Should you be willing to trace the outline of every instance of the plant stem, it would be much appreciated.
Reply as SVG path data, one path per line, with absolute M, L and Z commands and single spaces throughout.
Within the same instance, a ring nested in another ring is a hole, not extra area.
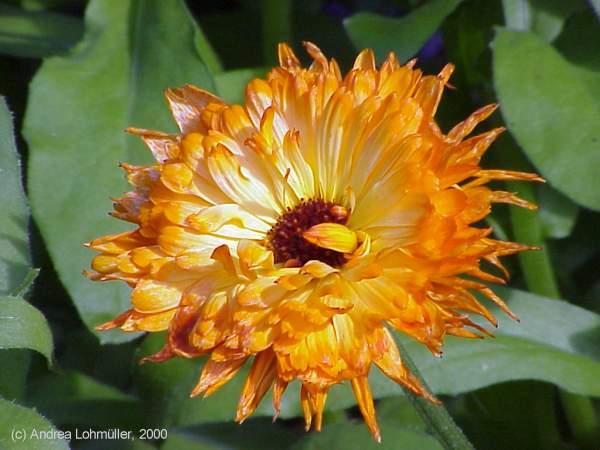
M 265 65 L 270 66 L 277 64 L 277 45 L 281 42 L 290 42 L 292 38 L 291 27 L 291 11 L 292 5 L 291 0 L 262 0 L 261 4 L 262 18 L 262 30 L 263 56 Z
M 541 247 L 540 250 L 521 253 L 519 258 L 528 289 L 532 292 L 546 297 L 559 299 L 561 295 L 554 273 L 549 253 L 545 245 L 545 241 L 539 216 L 536 212 L 525 210 L 521 208 L 510 206 L 510 215 L 515 241 Z M 584 450 L 593 450 L 600 441 L 600 430 L 592 401 L 587 397 L 560 390 L 560 396 L 565 414 L 577 448 Z M 536 203 L 534 187 L 530 183 L 507 182 L 508 189 L 519 194 L 521 198 Z M 510 165 L 522 168 L 529 165 L 524 157 L 513 147 L 511 152 L 505 149 L 513 163 Z
M 443 447 L 448 450 L 474 450 L 474 446 L 469 441 L 458 425 L 454 421 L 446 409 L 442 404 L 434 404 L 422 397 L 415 394 L 407 389 L 403 389 L 412 405 Z M 403 362 L 406 366 L 419 380 L 428 391 L 429 389 L 426 382 L 404 347 L 398 341 L 397 343 L 402 356 Z

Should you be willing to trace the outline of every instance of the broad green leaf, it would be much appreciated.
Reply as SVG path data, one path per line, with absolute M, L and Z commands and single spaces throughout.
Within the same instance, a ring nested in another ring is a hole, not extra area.
M 600 397 L 600 322 L 599 315 L 562 301 L 549 299 L 513 289 L 495 288 L 520 318 L 520 323 L 514 322 L 495 307 L 491 309 L 499 319 L 499 327 L 494 332 L 495 338 L 473 340 L 447 337 L 443 358 L 434 358 L 424 346 L 404 336 L 398 336 L 433 391 L 438 394 L 456 395 L 494 384 L 515 380 L 531 379 L 553 383 L 571 392 Z M 187 425 L 208 422 L 233 420 L 247 368 L 239 373 L 228 383 L 207 399 L 187 397 L 196 382 L 204 361 L 200 359 L 176 359 L 167 362 L 143 364 L 136 371 L 135 378 L 154 424 Z M 369 375 L 374 397 L 379 398 L 403 394 L 401 388 L 382 374 L 374 367 Z M 337 410 L 353 406 L 356 402 L 349 386 L 344 383 L 331 387 L 326 406 L 330 410 Z M 281 418 L 301 416 L 298 383 L 291 383 L 282 400 Z M 149 335 L 141 347 L 141 357 L 160 350 L 164 340 L 164 335 Z M 271 397 L 269 393 L 255 411 L 255 416 L 272 415 Z
M 562 33 L 555 41 L 555 46 L 568 61 L 572 63 L 579 69 L 578 73 L 580 77 L 586 84 L 591 94 L 591 98 L 595 100 L 600 99 L 600 53 L 594 47 L 589 45 L 590 42 L 595 42 L 600 40 L 600 21 L 591 11 L 587 10 L 579 13 L 573 14 L 566 23 Z
M 556 190 L 547 185 L 543 185 L 539 187 L 538 203 L 539 209 L 539 216 L 542 226 L 542 231 L 546 237 L 557 239 L 564 238 L 570 235 L 578 215 L 578 208 L 576 204 Z
M 528 0 L 502 0 L 502 4 L 505 18 L 505 24 L 510 28 L 517 31 L 528 31 L 531 27 L 531 6 Z
M 196 25 L 195 30 L 195 37 L 196 49 L 201 59 L 213 75 L 217 74 L 223 71 L 222 63 L 213 48 L 206 35 L 200 27 Z
M 394 421 L 404 427 L 408 427 L 416 431 L 421 431 L 426 432 L 426 425 L 406 396 L 393 396 L 381 398 L 377 403 L 376 407 L 377 417 L 387 421 Z
M 10 297 L 0 297 L 0 349 L 28 348 L 36 351 L 45 356 L 50 364 L 52 360 L 53 344 L 51 331 L 42 313 L 22 299 Z
M 16 147 L 11 114 L 3 97 L 0 97 L 0 211 L 3 211 L 0 215 L 0 296 L 4 295 L 15 294 L 19 287 L 26 277 L 31 267 L 29 250 L 28 229 L 29 212 L 21 180 L 21 167 Z
M 40 313 L 21 298 L 27 293 L 39 271 L 31 268 L 28 232 L 29 211 L 21 180 L 21 167 L 16 147 L 11 114 L 4 98 L 0 96 L 0 211 L 0 293 L 0 358 L 3 362 L 0 366 L 0 396 L 11 399 L 20 398 L 23 393 L 31 359 L 30 348 L 41 352 L 50 362 L 52 351 L 52 337 L 46 321 Z M 10 294 L 17 298 L 3 298 Z
M 589 0 L 589 2 L 591 5 L 596 15 L 600 18 L 600 0 Z
M 581 205 L 594 209 L 600 209 L 600 178 L 596 174 L 600 161 L 600 102 L 594 97 L 580 75 L 580 70 L 568 62 L 553 48 L 531 33 L 517 32 L 500 29 L 493 43 L 493 60 L 494 80 L 502 112 L 509 129 L 521 147 L 543 176 L 557 189 Z
M 16 56 L 37 58 L 45 57 L 66 51 L 78 42 L 83 33 L 83 24 L 81 20 L 75 17 L 40 11 L 28 11 L 0 3 L 0 53 Z
M 261 0 L 260 10 L 261 14 L 263 56 L 263 60 L 265 64 L 273 65 L 277 64 L 277 45 L 281 42 L 292 42 L 292 34 L 291 19 L 293 2 L 290 0 Z
M 78 328 L 66 330 L 62 336 L 63 345 L 61 347 L 60 367 L 67 371 L 81 372 L 91 375 L 97 380 L 122 389 L 127 389 L 131 384 L 131 375 L 133 367 L 133 357 L 139 343 L 137 340 L 116 344 L 100 344 L 94 335 L 85 328 Z
M 492 84 L 489 75 L 489 37 L 492 29 L 503 20 L 503 11 L 499 2 L 468 2 L 460 5 L 456 10 L 445 22 L 443 28 L 444 47 L 449 61 L 456 65 L 456 69 L 452 76 L 452 84 L 456 86 L 459 94 L 453 96 L 452 101 L 445 101 L 440 104 L 440 109 L 436 116 L 443 129 L 455 125 L 456 117 L 471 114 L 473 106 L 472 102 L 463 92 L 471 86 Z M 450 109 L 452 113 L 443 124 L 445 108 Z
M 591 312 L 560 300 L 549 299 L 522 291 L 504 288 L 493 288 L 520 318 L 520 322 L 513 321 L 495 308 L 491 309 L 499 320 L 498 330 L 494 330 L 495 338 L 474 341 L 456 338 L 447 338 L 443 358 L 432 358 L 419 343 L 402 340 L 434 392 L 452 395 L 511 380 L 532 379 L 553 383 L 571 392 L 592 396 L 600 396 L 600 386 L 596 381 L 600 375 L 600 316 Z
M 336 423 L 329 426 L 325 425 L 320 433 L 312 433 L 292 447 L 293 450 L 310 450 L 333 449 L 356 450 L 379 450 L 383 448 L 396 448 L 404 450 L 439 450 L 443 448 L 433 437 L 424 432 L 402 424 L 394 420 L 379 420 L 382 439 L 381 445 L 375 441 L 368 431 L 361 419 L 345 423 Z
M 475 450 L 475 449 L 462 430 L 456 423 L 444 404 L 434 404 L 429 400 L 405 388 L 404 393 L 431 433 L 442 446 L 448 450 Z M 431 388 L 425 379 L 420 369 L 414 362 L 411 356 L 402 345 L 397 346 L 402 357 L 404 366 L 409 371 L 420 381 L 424 389 L 431 392 Z
M 23 279 L 19 285 L 15 289 L 13 292 L 13 297 L 25 297 L 30 289 L 32 288 L 34 282 L 37 278 L 41 270 L 37 268 L 29 268 Z
M 0 361 L 3 361 L 0 365 L 0 397 L 8 399 L 20 399 L 25 391 L 27 374 L 31 363 L 31 351 L 24 349 L 4 349 L 0 351 Z
M 294 431 L 282 426 L 277 423 L 273 424 L 269 419 L 259 418 L 261 419 L 251 419 L 241 425 L 230 423 L 217 423 L 179 429 L 169 429 L 169 436 L 160 450 L 178 450 L 182 449 L 197 450 L 219 450 L 223 449 L 232 450 L 261 450 L 271 448 L 286 449 L 301 436 Z M 332 448 L 344 448 L 342 447 L 328 447 Z
M 190 398 L 189 394 L 197 382 L 202 368 L 205 362 L 204 358 L 187 359 L 175 358 L 171 360 L 159 363 L 147 363 L 137 366 L 134 371 L 134 377 L 149 416 L 149 423 L 156 425 L 172 425 L 185 426 L 214 421 L 233 421 L 241 390 L 248 372 L 248 364 L 229 382 L 207 398 L 198 397 Z M 295 417 L 301 415 L 299 400 L 299 386 L 293 382 L 284 395 L 282 402 L 282 417 Z M 146 337 L 140 348 L 139 358 L 158 352 L 164 343 L 164 334 L 151 334 Z M 255 415 L 273 416 L 273 411 L 269 393 L 259 406 Z M 343 398 L 348 392 L 340 385 L 342 391 L 338 394 Z
M 83 248 L 82 243 L 104 234 L 115 233 L 133 227 L 107 217 L 107 213 L 111 208 L 109 196 L 118 196 L 127 189 L 117 165 L 121 160 L 135 163 L 150 162 L 150 155 L 138 138 L 124 134 L 123 129 L 132 126 L 169 131 L 175 129 L 162 96 L 167 87 L 192 83 L 208 90 L 215 90 L 212 81 L 194 46 L 196 28 L 182 0 L 172 1 L 108 0 L 90 2 L 86 14 L 86 33 L 84 39 L 69 56 L 46 60 L 32 82 L 25 123 L 25 134 L 30 146 L 29 188 L 33 212 L 61 280 L 66 287 L 82 319 L 90 328 L 111 319 L 129 307 L 129 289 L 118 283 L 92 283 L 81 276 L 81 271 L 89 266 L 93 253 Z M 104 343 L 129 340 L 137 335 L 116 332 L 99 334 Z
M 60 372 L 48 374 L 30 384 L 27 394 L 27 404 L 33 406 L 58 425 L 71 425 L 101 427 L 108 428 L 115 427 L 135 430 L 139 427 L 145 425 L 143 408 L 139 400 L 118 390 L 111 386 L 103 384 L 88 376 L 77 372 Z
M 520 381 L 501 384 L 475 391 L 462 396 L 454 406 L 454 414 L 478 450 L 486 450 L 510 448 L 512 450 L 537 450 L 542 449 L 565 450 L 569 447 L 560 445 L 561 438 L 555 408 L 558 392 L 552 385 L 528 381 Z
M 77 450 L 156 450 L 158 446 L 151 445 L 151 441 L 142 440 L 133 438 L 133 440 L 119 439 L 121 440 L 89 440 L 77 442 Z M 136 434 L 132 432 L 132 437 Z
M 237 68 L 255 65 L 262 60 L 262 54 L 260 42 L 262 38 L 261 27 L 260 9 L 256 6 L 258 2 L 252 0 L 251 6 L 232 9 L 228 11 L 218 11 L 208 14 L 199 14 L 197 19 L 203 32 L 208 36 L 213 48 L 226 68 Z
M 579 9 L 584 7 L 583 2 L 575 1 L 553 0 L 502 0 L 505 17 L 505 22 L 507 27 L 516 31 L 533 31 L 545 41 L 550 42 L 554 40 L 560 33 L 566 19 L 575 9 Z
M 0 448 L 6 449 L 23 450 L 69 450 L 68 444 L 60 430 L 58 430 L 46 419 L 34 410 L 0 398 Z
M 357 54 L 342 20 L 334 15 L 326 14 L 321 4 L 316 4 L 312 7 L 306 2 L 294 2 L 291 27 L 293 31 L 293 39 L 290 43 L 301 60 L 307 61 L 305 48 L 299 43 L 307 41 L 317 44 L 326 56 L 335 58 L 342 68 L 351 66 Z M 273 47 L 270 52 L 274 57 L 277 53 L 277 48 Z
M 247 68 L 228 71 L 215 75 L 215 83 L 219 94 L 227 103 L 234 103 L 243 104 L 246 86 L 253 78 L 264 78 L 268 70 L 268 69 L 260 67 L 253 68 Z
M 378 60 L 385 58 L 390 51 L 396 52 L 399 60 L 403 62 L 414 56 L 441 24 L 446 17 L 455 9 L 462 0 L 432 0 L 404 17 L 398 18 L 385 17 L 370 13 L 359 13 L 345 20 L 344 24 L 352 42 L 357 49 L 372 48 Z

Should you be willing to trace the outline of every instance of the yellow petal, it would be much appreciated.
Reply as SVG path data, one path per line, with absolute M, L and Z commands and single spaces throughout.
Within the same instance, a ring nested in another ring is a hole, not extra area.
M 343 225 L 335 223 L 321 223 L 310 228 L 303 233 L 303 237 L 309 242 L 314 244 L 320 247 L 344 253 L 352 253 L 356 248 L 358 244 L 358 240 L 355 232 Z
M 240 225 L 247 229 L 266 233 L 271 228 L 266 223 L 245 211 L 239 205 L 233 204 L 225 204 L 206 208 L 188 217 L 188 223 L 196 230 L 203 233 L 214 232 L 227 223 L 232 223 Z
M 174 307 L 178 305 L 182 295 L 181 290 L 173 285 L 168 283 L 161 282 L 154 280 L 141 280 L 137 285 L 132 295 L 132 304 L 137 311 L 146 313 L 163 311 Z

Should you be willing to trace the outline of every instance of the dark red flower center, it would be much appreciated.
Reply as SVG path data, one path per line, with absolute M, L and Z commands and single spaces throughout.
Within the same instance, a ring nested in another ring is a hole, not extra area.
M 294 208 L 289 208 L 278 220 L 268 233 L 268 244 L 274 253 L 275 263 L 283 263 L 291 267 L 302 265 L 311 260 L 318 260 L 335 267 L 341 266 L 345 261 L 343 254 L 333 250 L 322 248 L 305 240 L 302 236 L 303 232 L 315 225 L 323 223 L 331 223 L 346 224 L 349 216 L 348 212 L 344 207 L 319 199 L 303 200 Z

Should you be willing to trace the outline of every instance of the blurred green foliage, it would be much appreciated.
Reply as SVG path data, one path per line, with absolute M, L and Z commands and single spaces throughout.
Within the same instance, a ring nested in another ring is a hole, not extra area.
M 394 50 L 403 62 L 417 55 L 420 67 L 431 73 L 451 61 L 457 68 L 437 117 L 445 130 L 485 103 L 499 102 L 501 107 L 488 126 L 506 126 L 509 132 L 490 149 L 485 165 L 537 171 L 549 182 L 537 188 L 510 182 L 506 188 L 540 204 L 538 213 L 498 206 L 489 220 L 498 233 L 545 249 L 506 261 L 514 275 L 509 287 L 497 290 L 522 320 L 517 324 L 501 314 L 495 339 L 472 341 L 448 338 L 442 359 L 435 359 L 421 345 L 397 336 L 434 392 L 441 396 L 451 414 L 477 449 L 557 449 L 600 448 L 597 417 L 600 394 L 600 247 L 598 228 L 600 202 L 600 70 L 600 2 L 577 0 L 353 0 L 263 1 L 239 0 L 206 2 L 175 0 L 3 0 L 0 4 L 0 94 L 7 98 L 0 105 L 0 448 L 47 449 L 369 449 L 444 449 L 398 387 L 373 369 L 371 377 L 384 443 L 375 444 L 359 418 L 348 385 L 334 386 L 329 396 L 323 432 L 304 434 L 296 385 L 283 398 L 281 419 L 272 425 L 270 399 L 265 399 L 252 418 L 241 426 L 233 423 L 234 408 L 243 380 L 242 373 L 209 399 L 187 398 L 202 365 L 202 360 L 174 360 L 160 364 L 138 364 L 139 359 L 160 349 L 164 336 L 95 332 L 92 327 L 115 316 L 129 305 L 128 289 L 115 283 L 94 285 L 80 275 L 92 256 L 80 244 L 122 226 L 107 217 L 110 199 L 126 189 L 117 162 L 149 162 L 149 156 L 138 140 L 120 131 L 129 126 L 169 131 L 174 129 L 161 95 L 164 88 L 190 83 L 215 92 L 230 102 L 242 102 L 245 83 L 264 74 L 275 59 L 274 42 L 286 39 L 301 55 L 301 40 L 312 40 L 347 69 L 358 49 L 372 47 L 379 59 Z M 145 440 L 14 440 L 14 430 L 108 430 L 167 429 L 167 435 Z

